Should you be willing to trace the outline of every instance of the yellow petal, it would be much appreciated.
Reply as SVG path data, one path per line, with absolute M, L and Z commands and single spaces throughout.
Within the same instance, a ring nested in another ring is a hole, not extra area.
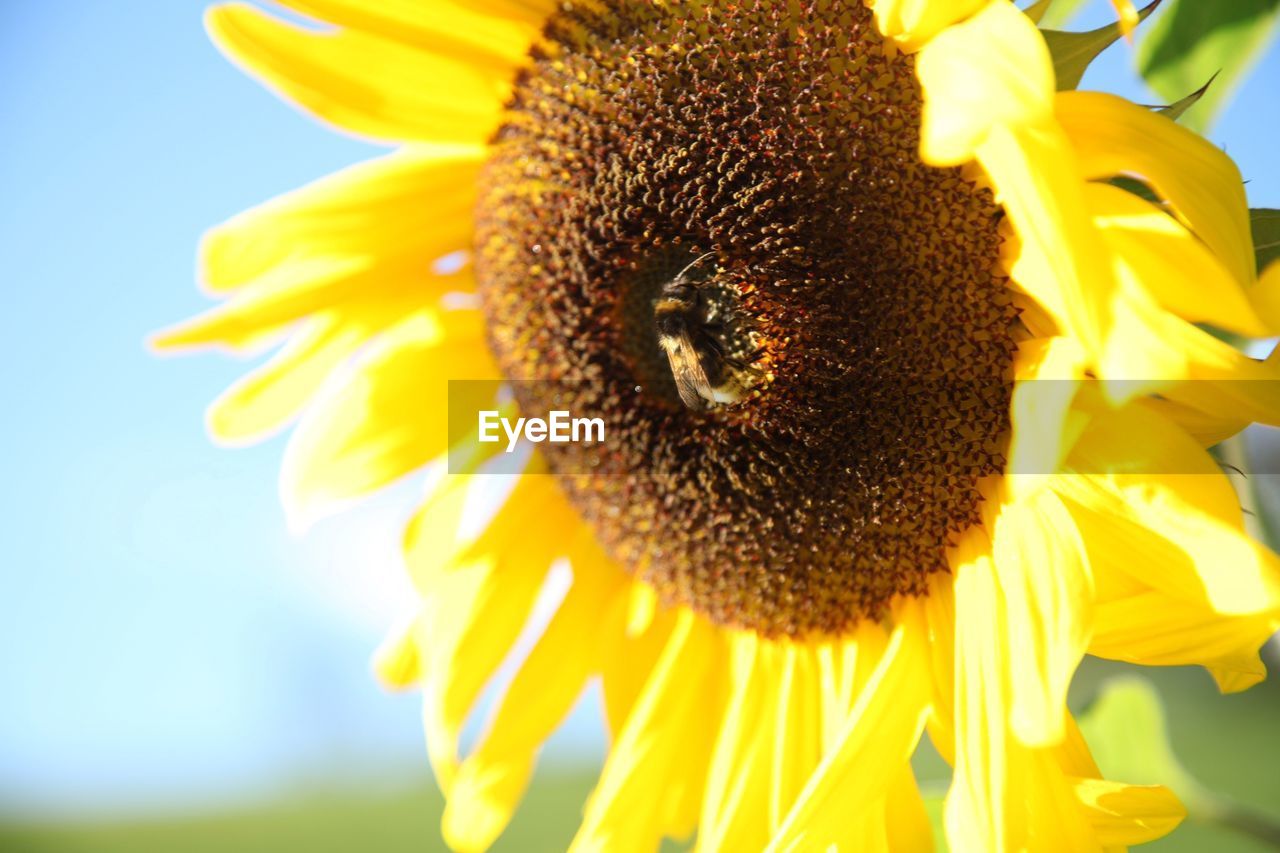
M 899 769 L 886 799 L 885 815 L 887 848 L 896 853 L 931 853 L 935 849 L 932 828 L 912 768 L 908 765 Z
M 1012 431 L 1006 476 L 1011 495 L 1028 497 L 1046 481 L 1046 475 L 1056 472 L 1087 423 L 1087 415 L 1071 406 L 1083 382 L 1086 357 L 1076 341 L 1065 336 L 1046 339 L 1034 339 L 1021 344 L 1015 358 L 1015 386 L 1011 405 Z
M 514 74 L 527 58 L 530 45 L 546 15 L 535 22 L 491 12 L 486 6 L 500 5 L 482 2 L 469 4 L 472 8 L 447 0 L 424 3 L 407 0 L 383 0 L 376 4 L 352 0 L 283 0 L 282 5 L 302 13 L 342 27 L 356 29 L 434 55 L 482 66 L 497 73 Z M 551 3 L 540 4 L 551 12 Z
M 429 757 L 442 790 L 449 795 L 457 769 L 459 737 L 464 723 L 484 686 L 506 658 L 529 617 L 551 562 L 549 555 L 538 551 L 491 556 L 438 577 L 431 596 L 424 601 L 420 646 L 426 657 L 423 668 L 423 717 Z
M 931 686 L 931 709 L 927 724 L 931 740 L 941 756 L 951 765 L 955 764 L 954 753 L 955 736 L 954 721 L 955 674 L 954 650 L 955 642 L 955 605 L 952 575 L 959 564 L 958 558 L 951 560 L 952 574 L 937 574 L 930 581 L 929 591 L 922 604 L 928 636 L 928 649 L 930 654 Z
M 457 533 L 421 520 L 406 558 L 423 601 L 418 642 L 423 660 L 424 723 L 428 752 L 439 783 L 447 794 L 455 777 L 459 733 L 480 692 L 510 651 L 528 619 L 551 564 L 565 552 L 580 530 L 561 509 L 568 507 L 554 480 L 539 476 L 523 476 L 490 523 L 474 540 L 459 540 Z M 446 486 L 445 499 L 428 505 L 445 511 L 441 522 L 456 522 L 463 512 L 470 478 L 460 478 Z M 435 533 L 443 533 L 440 551 L 430 548 Z M 514 543 L 512 531 L 519 529 L 525 534 Z
M 844 654 L 844 646 L 856 646 L 856 643 L 825 643 L 818 648 L 819 683 L 819 700 L 821 723 L 821 751 L 825 753 L 833 748 L 837 742 L 852 705 L 853 670 L 856 659 L 856 649 Z
M 536 29 L 541 29 L 549 16 L 559 8 L 558 0 L 476 0 L 471 5 L 480 13 L 497 18 L 504 18 L 519 22 Z
M 1052 115 L 1054 81 L 1050 55 L 1035 25 L 1011 3 L 1000 1 L 990 3 L 969 20 L 943 31 L 920 51 L 916 69 L 924 94 L 920 151 L 925 162 L 936 165 L 958 165 L 974 158 L 975 153 L 995 126 L 1043 123 Z M 922 5 L 964 9 L 968 4 L 930 2 Z
M 1012 737 L 1008 727 L 1012 676 L 1007 665 L 1005 611 L 988 544 L 977 529 L 961 540 L 955 554 L 956 637 L 955 644 L 956 687 L 955 708 L 956 752 L 952 784 L 945 804 L 944 819 L 949 847 L 958 850 L 1085 850 L 1094 848 L 1069 786 L 1050 750 L 1028 748 Z
M 853 634 L 818 646 L 819 707 L 822 723 L 821 752 L 826 754 L 833 750 L 843 736 L 850 715 L 861 690 L 874 673 L 888 643 L 888 634 L 879 623 L 864 621 L 854 630 Z
M 390 631 L 373 655 L 372 666 L 375 674 L 384 687 L 393 690 L 403 690 L 416 684 L 422 677 L 422 656 L 418 647 L 418 634 L 420 628 L 416 617 L 402 625 L 397 626 Z
M 1056 494 L 1042 490 L 1027 501 L 1004 504 L 1000 509 L 993 536 L 995 566 L 1005 604 L 1005 625 L 1011 695 L 1010 719 L 1014 733 L 1025 745 L 1049 746 L 1063 740 L 1067 689 L 1089 642 L 1092 620 L 1093 584 L 1083 542 L 1068 511 Z
M 470 246 L 476 179 L 486 153 L 483 146 L 414 146 L 344 169 L 243 212 L 208 232 L 201 241 L 199 265 L 202 285 L 213 293 L 228 293 L 283 265 L 304 259 L 396 257 L 411 253 L 422 259 L 424 269 L 435 258 Z
M 209 407 L 206 413 L 207 428 L 214 440 L 224 444 L 239 445 L 262 439 L 285 425 L 304 408 L 333 371 L 358 348 L 365 338 L 361 330 L 353 326 L 339 324 L 330 316 L 315 317 L 265 364 L 243 377 L 220 395 Z
M 1257 277 L 1242 177 L 1232 160 L 1210 142 L 1153 111 L 1112 95 L 1095 92 L 1072 91 L 1057 94 L 1055 113 L 1076 152 L 1083 175 L 1090 180 L 1122 175 L 1141 177 L 1161 197 L 1167 200 L 1178 217 L 1209 247 L 1234 280 L 1250 287 Z
M 779 692 L 777 650 L 750 632 L 735 633 L 730 637 L 730 690 L 726 712 L 720 724 L 709 766 L 701 816 L 698 826 L 698 849 L 707 851 L 761 849 L 767 841 L 769 780 L 773 773 L 773 736 Z
M 1088 213 L 1081 182 L 1066 137 L 1049 121 L 1041 125 L 1011 128 L 995 127 L 978 150 L 978 158 L 996 187 L 996 192 L 1019 239 L 1018 254 L 1011 271 L 1019 286 L 1042 305 L 1060 329 L 1077 340 L 1092 363 L 1097 361 L 1114 323 L 1110 314 L 1115 286 L 1104 245 Z
M 482 559 L 488 554 L 536 550 L 549 555 L 563 555 L 582 527 L 581 520 L 566 498 L 557 480 L 549 476 L 536 456 L 523 475 L 517 477 L 509 493 L 495 503 L 496 496 L 477 487 L 490 477 L 486 475 L 447 475 L 434 489 L 405 530 L 404 553 L 412 579 L 421 595 L 429 596 L 439 575 L 456 570 L 457 566 Z M 491 516 L 478 515 L 493 509 Z M 476 528 L 477 518 L 485 523 Z
M 1269 328 L 1280 328 L 1280 262 L 1273 262 L 1261 272 L 1257 284 L 1248 291 L 1249 298 L 1255 309 L 1266 322 Z
M 1132 33 L 1141 19 L 1131 0 L 1111 0 L 1119 19 L 1120 32 L 1127 38 L 1131 40 Z
M 434 314 L 421 312 L 399 323 L 376 341 L 352 368 L 345 382 L 330 382 L 302 418 L 287 447 L 280 476 L 282 498 L 292 524 L 301 528 L 352 500 L 421 467 L 447 449 L 446 386 L 449 379 L 463 378 L 458 372 L 465 369 L 471 378 L 489 378 L 480 372 L 493 369 L 482 335 L 479 311 Z
M 927 42 L 943 29 L 967 17 L 987 4 L 990 0 L 874 0 L 871 4 L 879 31 L 885 36 L 896 41 L 908 50 Z
M 1207 607 L 1176 598 L 1159 591 L 1150 589 L 1098 603 L 1095 610 L 1095 632 L 1088 651 L 1097 656 L 1152 666 L 1205 665 L 1213 671 L 1225 693 L 1244 689 L 1262 680 L 1266 673 L 1257 652 L 1279 626 L 1275 615 L 1223 617 Z
M 773 735 L 773 770 L 770 780 L 768 814 L 770 835 L 776 833 L 821 757 L 822 747 L 822 722 L 818 662 L 812 649 L 803 644 L 787 644 L 782 651 L 782 671 L 775 700 L 778 704 Z
M 1220 408 L 1214 412 L 1207 412 L 1199 408 L 1162 397 L 1163 398 L 1147 400 L 1147 405 L 1183 430 L 1202 446 L 1207 448 L 1233 437 L 1247 427 L 1253 421 L 1232 411 L 1224 411 Z
M 664 834 L 680 837 L 693 829 L 703 792 L 706 769 L 724 701 L 724 651 L 715 629 L 699 617 L 684 609 L 678 612 L 670 638 L 607 758 L 596 789 L 588 802 L 582 824 L 570 850 L 575 851 L 622 850 L 653 850 Z
M 448 798 L 442 820 L 442 834 L 448 849 L 457 853 L 481 853 L 489 848 L 506 827 L 516 806 L 523 796 L 534 768 L 533 755 L 521 753 L 498 761 L 466 761 L 458 769 L 449 787 Z
M 253 354 L 294 328 L 300 321 L 328 312 L 351 327 L 363 329 L 366 336 L 421 308 L 434 306 L 445 293 L 473 289 L 469 269 L 444 275 L 433 274 L 424 260 L 404 257 L 367 259 L 347 258 L 301 260 L 273 269 L 220 305 L 158 333 L 150 342 L 158 349 L 169 350 L 212 347 L 235 354 Z
M 1126 377 L 1163 376 L 1160 382 L 1122 381 L 1116 384 L 1129 387 L 1156 386 L 1163 398 L 1210 415 L 1208 424 L 1221 431 L 1239 423 L 1241 419 L 1271 424 L 1280 423 L 1280 360 L 1257 361 L 1194 325 L 1155 308 L 1136 294 L 1133 287 L 1135 273 L 1119 262 L 1115 268 L 1124 281 L 1126 310 L 1125 325 L 1133 348 L 1141 347 L 1157 370 L 1167 370 L 1162 374 L 1130 374 Z M 1113 339 L 1119 349 L 1125 347 L 1124 340 L 1118 334 Z
M 483 151 L 479 148 L 461 149 L 417 148 L 354 166 L 245 212 L 210 231 L 201 243 L 200 267 L 203 286 L 212 293 L 231 295 L 226 303 L 156 335 L 152 345 L 165 349 L 216 345 L 236 351 L 252 350 L 305 317 L 328 310 L 341 310 L 345 324 L 377 329 L 451 291 L 473 290 L 469 269 L 436 274 L 431 265 L 439 258 L 470 247 L 475 182 Z
M 1078 725 L 1070 713 L 1066 715 L 1065 737 L 1062 742 L 1054 748 L 1053 752 L 1064 773 L 1070 776 L 1086 776 L 1099 779 L 1102 775 L 1093 757 Z
M 430 585 L 438 574 L 453 567 L 462 548 L 475 541 L 475 535 L 463 538 L 463 522 L 468 510 L 474 510 L 470 503 L 477 480 L 473 475 L 446 476 L 430 490 L 424 502 L 410 519 L 403 533 L 402 548 L 410 575 L 419 593 L 425 595 L 430 593 Z M 491 525 L 487 525 L 476 533 L 488 541 L 492 538 Z M 514 511 L 507 500 L 498 510 L 499 516 Z M 522 478 L 516 484 L 513 496 L 518 495 L 519 487 L 532 478 Z
M 1080 472 L 1057 477 L 1052 488 L 1066 499 L 1089 550 L 1095 573 L 1116 572 L 1130 575 L 1149 587 L 1224 615 L 1262 615 L 1280 609 L 1280 563 L 1275 555 L 1245 534 L 1242 514 L 1230 482 L 1206 453 L 1191 438 L 1141 406 L 1132 405 L 1095 419 L 1072 453 L 1071 464 Z
M 647 631 L 656 617 L 658 606 L 657 594 L 654 588 L 645 583 L 637 583 L 632 586 L 627 602 L 626 619 L 626 633 L 630 636 L 637 636 Z
M 954 849 L 1002 851 L 1013 848 L 1005 805 L 1008 784 L 1006 715 L 1008 699 L 999 648 L 1002 631 L 1000 605 L 990 558 L 976 532 L 960 541 L 956 554 L 955 601 L 956 613 L 955 664 L 955 754 L 953 780 L 945 802 L 944 819 L 948 843 Z M 1026 833 L 1024 828 L 1014 826 L 1012 839 Z
M 600 553 L 589 530 L 579 532 L 570 557 L 574 571 L 573 583 L 555 614 L 511 681 L 493 713 L 485 735 L 473 753 L 464 760 L 454 780 L 443 818 L 443 835 L 454 851 L 486 850 L 507 825 L 527 785 L 537 750 L 570 710 L 597 664 L 590 650 L 600 641 L 601 617 L 622 586 L 623 574 Z
M 835 749 L 827 752 L 769 846 L 770 851 L 824 849 L 829 844 L 838 843 L 861 809 L 881 800 L 898 769 L 906 766 L 923 730 L 929 699 L 928 663 L 924 617 L 917 602 L 911 601 L 900 608 L 899 621 L 880 660 L 860 693 Z M 868 767 L 878 768 L 876 773 L 865 772 Z
M 1266 667 L 1261 658 L 1260 651 L 1238 652 L 1226 657 L 1205 663 L 1205 667 L 1214 679 L 1220 691 L 1225 694 L 1240 692 L 1261 683 L 1266 677 Z M 1280 621 L 1273 620 L 1270 626 L 1271 636 L 1280 628 Z
M 1186 811 L 1173 793 L 1163 786 L 1143 786 L 1129 785 L 1098 779 L 1075 779 L 1074 785 L 1075 792 L 1099 842 L 1104 846 L 1113 847 L 1141 844 L 1161 837 L 1172 831 L 1186 815 Z
M 666 645 L 675 620 L 671 612 L 656 614 L 638 630 L 630 630 L 628 616 L 630 603 L 637 587 L 649 588 L 641 582 L 634 582 L 630 591 L 615 602 L 610 611 L 601 664 L 601 677 L 605 716 L 609 732 L 615 739 L 622 731 Z
M 482 143 L 495 131 L 513 80 L 511 72 L 421 50 L 355 29 L 320 33 L 280 21 L 247 4 L 235 3 L 211 8 L 205 18 L 210 37 L 231 60 L 280 95 L 343 130 L 375 140 Z

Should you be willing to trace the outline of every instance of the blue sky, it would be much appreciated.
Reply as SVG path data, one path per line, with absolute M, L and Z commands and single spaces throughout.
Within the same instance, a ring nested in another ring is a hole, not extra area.
M 3 595 L 0 599 L 0 810 L 136 810 L 253 795 L 336 774 L 398 779 L 425 776 L 415 698 L 385 695 L 368 676 L 367 658 L 384 625 L 405 607 L 394 544 L 419 483 L 411 482 L 300 539 L 290 536 L 274 490 L 282 440 L 236 451 L 214 448 L 202 432 L 202 409 L 245 365 L 215 356 L 160 361 L 146 353 L 145 334 L 206 305 L 193 285 L 193 248 L 201 230 L 254 203 L 375 153 L 376 149 L 329 132 L 288 108 L 222 60 L 205 39 L 196 0 L 43 3 L 6 0 L 0 7 L 0 247 L 4 280 L 0 327 L 10 353 L 0 364 L 4 402 Z M 1280 56 L 1273 48 L 1211 135 L 1241 163 L 1253 205 L 1280 207 L 1280 170 L 1273 161 L 1280 132 Z M 1127 48 L 1118 45 L 1084 83 L 1152 100 L 1131 81 Z M 558 749 L 599 747 L 583 710 Z

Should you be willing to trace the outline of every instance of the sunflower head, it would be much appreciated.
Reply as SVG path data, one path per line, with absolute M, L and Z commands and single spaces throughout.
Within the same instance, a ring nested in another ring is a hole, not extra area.
M 580 475 L 582 447 L 549 444 L 548 456 L 572 499 L 616 559 L 676 604 L 686 604 L 721 624 L 779 636 L 844 633 L 862 618 L 879 618 L 895 594 L 920 594 L 930 574 L 946 569 L 946 548 L 978 519 L 979 481 L 1002 468 L 1017 319 L 999 265 L 999 214 L 990 193 L 954 170 L 929 168 L 918 159 L 921 96 L 912 58 L 884 42 L 862 3 L 824 2 L 821 11 L 778 0 L 753 4 L 702 4 L 692 9 L 638 3 L 617 9 L 571 7 L 551 17 L 530 68 L 520 76 L 481 178 L 477 215 L 477 279 L 499 365 L 517 384 L 522 410 L 546 412 L 550 390 L 573 412 L 604 419 L 614 455 L 604 474 Z M 694 261 L 693 281 L 706 299 L 726 356 L 752 360 L 761 380 L 744 400 L 706 412 L 691 411 L 676 400 L 653 318 L 661 286 Z

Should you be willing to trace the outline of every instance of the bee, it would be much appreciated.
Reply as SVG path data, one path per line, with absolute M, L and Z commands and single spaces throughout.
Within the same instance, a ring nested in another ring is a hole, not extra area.
M 668 359 L 679 397 L 686 407 L 694 411 L 703 411 L 738 401 L 748 388 L 743 377 L 754 369 L 748 362 L 730 355 L 714 334 L 719 325 L 708 322 L 707 311 L 698 284 L 687 277 L 690 270 L 715 253 L 707 253 L 693 260 L 662 287 L 654 306 L 654 317 L 658 343 Z

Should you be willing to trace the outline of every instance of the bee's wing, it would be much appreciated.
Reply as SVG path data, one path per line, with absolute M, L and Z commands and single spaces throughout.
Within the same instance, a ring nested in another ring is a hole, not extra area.
M 682 401 L 688 408 L 698 411 L 708 408 L 708 402 L 714 399 L 712 387 L 690 335 L 686 331 L 663 339 L 664 348 L 668 357 L 679 395 Z

